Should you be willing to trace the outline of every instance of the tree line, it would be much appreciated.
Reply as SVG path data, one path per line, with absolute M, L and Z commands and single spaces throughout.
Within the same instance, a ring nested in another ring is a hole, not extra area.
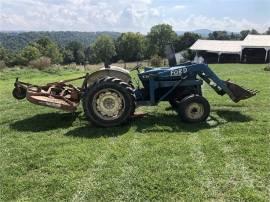
M 33 64 L 45 65 L 56 64 L 68 64 L 72 63 L 81 64 L 94 64 L 102 62 L 106 64 L 120 60 L 126 62 L 137 61 L 154 57 L 165 57 L 164 49 L 167 44 L 173 44 L 176 52 L 184 51 L 187 58 L 189 59 L 193 56 L 191 52 L 187 50 L 194 42 L 202 37 L 198 34 L 190 32 L 187 32 L 180 36 L 179 37 L 169 24 L 160 24 L 152 27 L 149 33 L 146 35 L 131 32 L 123 33 L 118 38 L 112 38 L 111 36 L 104 34 L 99 35 L 93 43 L 87 46 L 77 41 L 70 41 L 64 47 L 60 46 L 48 37 L 43 37 L 35 41 L 30 43 L 18 52 L 13 52 L 0 46 L 0 64 L 8 66 L 22 65 L 25 66 Z M 210 33 L 207 39 L 214 40 L 242 40 L 249 34 L 260 34 L 254 29 L 250 30 L 244 30 L 239 33 L 229 33 L 225 31 L 215 31 Z M 264 33 L 265 34 L 270 34 L 270 28 Z
M 89 32 L 67 31 L 31 31 L 29 32 L 0 32 L 0 43 L 4 47 L 8 49 L 16 52 L 19 51 L 29 44 L 30 42 L 39 40 L 41 38 L 45 38 L 47 37 L 57 44 L 61 47 L 66 47 L 69 42 L 73 41 L 77 41 L 83 44 L 84 48 L 85 47 L 94 42 L 98 36 L 103 35 L 108 35 L 115 39 L 117 38 L 122 34 L 118 32 Z

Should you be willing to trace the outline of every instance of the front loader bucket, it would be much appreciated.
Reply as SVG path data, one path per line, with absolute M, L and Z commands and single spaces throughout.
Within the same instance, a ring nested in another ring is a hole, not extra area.
M 224 81 L 226 85 L 231 92 L 231 95 L 229 95 L 233 101 L 237 103 L 238 102 L 241 100 L 247 99 L 256 95 L 259 92 L 256 90 L 246 89 L 238 85 L 233 83 L 233 82 L 228 81 Z

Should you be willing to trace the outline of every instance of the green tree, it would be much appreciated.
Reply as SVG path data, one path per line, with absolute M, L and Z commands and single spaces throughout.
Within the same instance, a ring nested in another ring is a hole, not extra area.
M 2 61 L 8 66 L 13 66 L 15 61 L 15 53 L 1 46 L 0 47 L 0 61 Z
M 84 50 L 85 58 L 86 62 L 89 63 L 90 63 L 92 52 L 92 50 L 90 46 L 88 47 Z
M 187 49 L 192 45 L 200 38 L 201 38 L 200 35 L 196 34 L 197 33 L 185 32 L 187 33 L 183 33 L 185 34 L 181 36 L 178 36 L 175 42 L 175 48 L 176 52 L 177 52 Z
M 72 51 L 68 49 L 65 49 L 63 52 L 63 60 L 64 64 L 68 64 L 74 62 L 75 60 L 74 56 Z
M 145 48 L 144 57 L 149 59 L 153 57 L 158 56 L 158 52 L 159 48 L 158 48 L 157 44 L 155 44 L 151 43 L 149 38 L 147 37 L 146 36 L 145 43 Z
M 267 31 L 265 33 L 266 35 L 270 35 L 270 26 Z
M 29 45 L 25 47 L 17 56 L 17 63 L 20 65 L 26 65 L 32 60 L 34 60 L 40 57 L 41 57 L 41 53 L 40 53 L 39 49 L 31 45 Z
M 135 33 L 129 32 L 128 33 L 124 33 L 118 38 L 116 43 L 117 45 L 117 52 L 119 57 L 126 62 L 130 61 L 134 61 L 142 59 L 144 54 L 145 44 L 145 40 L 144 36 L 139 33 Z
M 99 36 L 93 45 L 93 47 L 92 48 L 98 60 L 104 62 L 105 65 L 109 64 L 111 59 L 115 54 L 116 56 L 116 51 L 114 42 L 112 38 L 106 35 L 103 35 Z
M 257 30 L 253 29 L 249 30 L 243 30 L 240 32 L 241 40 L 244 40 L 248 34 L 258 35 L 259 33 Z
M 243 30 L 240 32 L 241 40 L 244 40 L 249 33 L 250 35 L 250 30 Z
M 230 40 L 240 40 L 241 39 L 241 35 L 238 33 L 233 33 L 233 31 L 230 35 Z
M 71 61 L 68 63 L 72 62 L 76 62 L 76 64 L 80 64 L 84 63 L 85 59 L 85 56 L 83 47 L 81 43 L 76 41 L 73 41 L 69 43 L 68 44 L 66 47 L 66 51 L 64 52 L 68 54 L 66 55 L 64 55 L 65 61 L 63 62 Z M 72 53 L 73 57 L 70 56 L 70 53 Z M 73 59 L 72 60 L 72 61 L 69 60 Z
M 68 49 L 75 52 L 76 51 L 82 49 L 83 49 L 83 47 L 81 43 L 77 41 L 72 41 L 68 43 L 66 47 Z
M 99 63 L 100 62 L 96 56 L 94 50 L 93 51 L 93 47 L 90 46 L 88 47 L 84 50 L 84 51 L 86 63 L 93 64 Z
M 147 36 L 148 42 L 148 44 L 147 51 L 151 51 L 151 56 L 153 53 L 154 55 L 156 51 L 158 55 L 164 57 L 165 55 L 165 46 L 170 43 L 173 43 L 175 40 L 177 36 L 176 32 L 174 32 L 171 25 L 165 24 L 160 24 L 158 25 L 153 26 Z
M 5 61 L 5 63 L 8 59 L 8 52 L 4 47 L 0 46 L 0 60 Z
M 259 33 L 257 30 L 253 29 L 250 31 L 250 34 L 256 35 L 260 34 Z
M 84 50 L 82 49 L 80 49 L 76 51 L 75 54 L 75 60 L 77 64 L 84 64 L 85 62 L 85 57 Z
M 210 33 L 208 37 L 210 40 L 230 40 L 230 34 L 229 36 L 228 32 L 224 31 L 215 31 L 211 33 Z
M 4 48 L 0 46 L 0 69 L 2 69 L 6 67 L 6 62 L 8 58 L 7 52 L 5 48 L 4 50 Z
M 63 59 L 63 57 L 60 51 L 58 46 L 47 37 L 45 37 L 40 39 L 39 39 L 34 46 L 36 46 L 39 50 L 42 55 L 47 57 L 51 58 L 52 63 L 61 63 Z

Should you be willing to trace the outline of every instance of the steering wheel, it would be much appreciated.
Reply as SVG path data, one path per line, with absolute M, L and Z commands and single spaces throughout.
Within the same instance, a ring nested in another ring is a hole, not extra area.
M 137 70 L 139 73 L 139 68 L 143 67 L 143 65 L 141 64 L 139 64 L 137 65 L 130 70 L 131 71 Z

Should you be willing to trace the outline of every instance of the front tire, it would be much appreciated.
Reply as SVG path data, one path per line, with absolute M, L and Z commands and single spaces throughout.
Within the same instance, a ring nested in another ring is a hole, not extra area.
M 130 86 L 130 85 L 126 83 L 119 79 L 110 77 L 105 78 L 101 79 L 87 89 L 83 99 L 83 106 L 86 117 L 94 124 L 101 127 L 111 127 L 120 125 L 130 119 L 133 114 L 135 110 L 135 101 L 134 90 Z
M 178 107 L 181 100 L 190 95 L 196 94 L 200 94 L 197 92 L 197 88 L 191 87 L 179 87 L 181 88 L 177 88 L 172 94 L 171 92 L 171 95 L 168 100 L 172 108 L 176 109 Z
M 179 102 L 177 110 L 179 114 L 181 119 L 185 122 L 191 123 L 195 123 L 202 122 L 206 120 L 210 113 L 210 106 L 207 100 L 203 97 L 199 95 L 191 95 L 186 97 Z

